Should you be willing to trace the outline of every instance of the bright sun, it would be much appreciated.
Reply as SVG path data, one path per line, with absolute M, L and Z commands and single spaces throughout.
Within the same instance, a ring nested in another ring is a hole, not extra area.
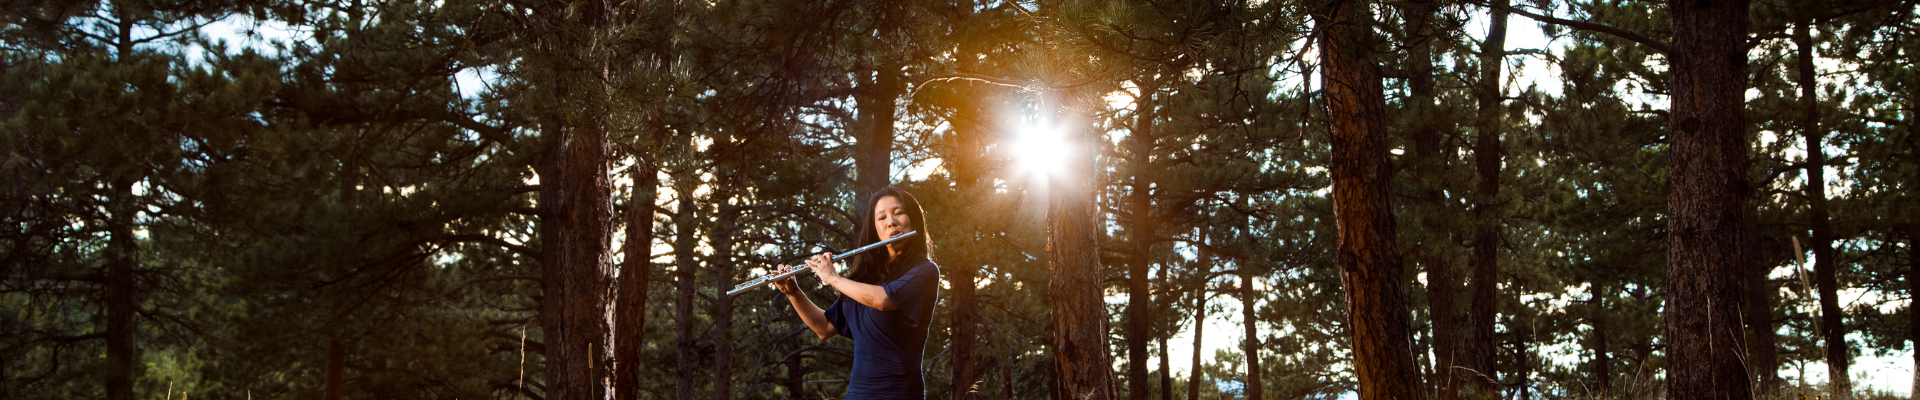
M 1045 123 L 1027 123 L 1016 129 L 1017 137 L 1012 149 L 1021 169 L 1029 173 L 1047 177 L 1056 175 L 1064 164 L 1064 159 L 1070 150 L 1058 129 Z

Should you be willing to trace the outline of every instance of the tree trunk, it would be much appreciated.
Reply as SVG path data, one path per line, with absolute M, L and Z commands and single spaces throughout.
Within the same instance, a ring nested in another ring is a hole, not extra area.
M 1480 49 L 1480 83 L 1476 90 L 1479 114 L 1473 151 L 1478 180 L 1472 212 L 1475 228 L 1469 263 L 1472 269 L 1469 312 L 1470 329 L 1467 361 L 1477 378 L 1469 381 L 1481 397 L 1498 392 L 1494 330 L 1497 318 L 1495 293 L 1499 277 L 1498 252 L 1500 241 L 1499 203 L 1500 179 L 1503 160 L 1503 150 L 1500 140 L 1502 119 L 1502 82 L 1508 14 L 1505 0 L 1494 0 L 1488 34 Z
M 1155 229 L 1151 211 L 1153 183 L 1151 154 L 1154 150 L 1156 140 L 1153 131 L 1155 81 L 1138 81 L 1141 94 L 1137 103 L 1135 124 L 1127 140 L 1132 176 L 1131 192 L 1128 197 L 1128 213 L 1132 216 L 1126 220 L 1131 254 L 1129 259 L 1127 276 L 1129 298 L 1127 309 L 1128 370 L 1129 400 L 1145 400 L 1148 396 L 1148 351 L 1150 310 L 1153 306 L 1148 279 L 1151 260 L 1150 250 Z
M 806 356 L 801 353 L 795 353 L 786 360 L 787 375 L 784 383 L 789 389 L 789 400 L 802 400 L 807 399 L 807 394 L 805 390 L 805 376 L 807 373 L 804 363 Z
M 326 357 L 325 369 L 325 378 L 322 399 L 327 400 L 340 400 L 344 392 L 344 371 L 345 345 L 337 339 L 329 339 Z
M 895 102 L 904 90 L 904 85 L 900 82 L 898 69 L 882 68 L 867 86 L 859 89 L 856 108 L 863 132 L 857 140 L 855 161 L 859 192 L 855 195 L 858 200 L 857 215 L 863 218 L 870 217 L 867 197 L 890 184 L 890 154 L 897 108 Z
M 1157 336 L 1159 355 L 1158 377 L 1160 382 L 1159 391 L 1161 400 L 1172 400 L 1172 389 L 1173 383 L 1170 371 L 1169 344 L 1169 337 L 1172 333 L 1173 329 L 1162 329 Z M 1160 301 L 1167 302 L 1167 306 L 1159 309 L 1169 312 L 1174 305 L 1177 297 L 1169 290 L 1161 295 Z M 1156 281 L 1162 283 L 1163 287 L 1169 284 L 1168 275 L 1170 268 L 1163 267 L 1156 272 Z M 1162 314 L 1163 318 L 1169 314 Z
M 1593 350 L 1595 355 L 1594 370 L 1598 383 L 1599 392 L 1590 396 L 1597 398 L 1603 397 L 1605 393 L 1613 393 L 1611 368 L 1612 358 L 1610 351 L 1610 334 L 1611 326 L 1606 300 L 1610 295 L 1606 286 L 1596 285 L 1596 291 L 1593 295 L 1595 309 L 1598 310 L 1593 322 L 1594 342 Z
M 1263 398 L 1264 388 L 1261 373 L 1259 350 L 1262 342 L 1256 327 L 1256 292 L 1253 288 L 1254 273 L 1249 265 L 1244 264 L 1240 266 L 1241 275 L 1240 294 L 1244 328 L 1243 353 L 1246 357 L 1246 363 L 1245 400 L 1259 400 Z
M 1761 261 L 1759 254 L 1760 242 L 1757 237 L 1746 241 L 1744 261 L 1747 266 L 1743 285 L 1745 292 L 1745 320 L 1752 335 L 1748 348 L 1756 397 L 1768 397 L 1780 388 L 1781 380 L 1778 374 L 1779 367 L 1774 320 L 1771 308 L 1773 287 L 1767 283 L 1772 268 Z
M 963 252 L 953 265 L 958 267 L 947 271 L 953 294 L 952 346 L 953 366 L 950 392 L 953 400 L 971 400 L 977 396 L 976 345 L 978 336 L 976 309 L 976 277 L 980 265 Z M 965 196 L 976 196 L 982 193 L 986 176 L 986 141 L 991 133 L 986 127 L 979 107 L 960 106 L 950 121 L 960 143 L 960 150 L 955 163 L 948 165 L 953 174 L 958 192 Z M 973 240 L 978 237 L 979 226 L 971 221 L 955 221 L 955 226 L 965 237 L 961 240 Z
M 1414 242 L 1410 254 L 1426 272 L 1432 338 L 1431 343 L 1433 372 L 1427 385 L 1443 400 L 1457 400 L 1458 385 L 1469 376 L 1456 369 L 1464 342 L 1456 297 L 1458 277 L 1452 270 L 1452 263 L 1437 250 L 1452 245 L 1448 229 L 1442 222 L 1442 215 L 1449 214 L 1440 182 L 1447 181 L 1442 177 L 1448 157 L 1443 151 L 1435 108 L 1435 87 L 1432 56 L 1434 34 L 1432 24 L 1437 8 L 1434 0 L 1413 0 L 1407 2 L 1410 40 L 1409 83 L 1415 122 L 1410 132 L 1413 151 L 1406 164 L 1417 192 L 1414 205 L 1419 207 L 1420 227 L 1428 235 Z M 1424 348 L 1416 354 L 1426 354 Z
M 1187 393 L 1187 400 L 1194 400 L 1199 399 L 1200 384 L 1204 378 L 1202 373 L 1204 330 L 1206 317 L 1208 313 L 1206 306 L 1208 296 L 1206 286 L 1207 282 L 1206 278 L 1210 273 L 1210 254 L 1202 248 L 1196 261 L 1199 265 L 1195 281 L 1194 316 L 1192 352 Z
M 696 300 L 697 237 L 695 218 L 697 210 L 692 197 L 695 190 L 699 185 L 692 171 L 679 171 L 674 177 L 674 183 L 679 200 L 675 217 L 675 229 L 676 235 L 674 249 L 676 259 L 675 272 L 676 300 L 675 305 L 677 350 L 676 355 L 676 399 L 683 400 L 697 399 L 695 390 L 702 374 L 695 357 L 696 343 L 698 339 L 694 337 L 694 322 L 693 307 Z
M 1097 239 L 1101 226 L 1094 201 L 1096 175 L 1093 161 L 1094 141 L 1087 125 L 1077 119 L 1063 126 L 1074 127 L 1062 171 L 1049 181 L 1048 248 L 1052 273 L 1048 293 L 1053 310 L 1054 336 L 1054 358 L 1057 368 L 1054 398 L 1063 399 L 1107 400 L 1115 398 L 1112 357 L 1108 345 L 1109 317 L 1102 291 L 1103 274 Z
M 648 295 L 650 284 L 654 215 L 654 200 L 659 196 L 657 172 L 648 159 L 629 169 L 635 183 L 628 203 L 626 241 L 623 247 L 625 259 L 621 267 L 615 310 L 618 318 L 615 325 L 615 378 L 613 383 L 616 400 L 628 400 L 637 399 L 643 359 Z
M 1670 1 L 1674 30 L 1670 66 L 1672 95 L 1668 185 L 1669 235 L 1667 303 L 1663 309 L 1667 327 L 1667 398 L 1675 400 L 1708 399 L 1747 399 L 1752 396 L 1739 352 L 1745 347 L 1739 318 L 1740 306 L 1741 245 L 1748 240 L 1744 218 L 1748 214 L 1750 185 L 1746 178 L 1748 151 L 1745 128 L 1746 50 L 1749 2 L 1744 0 Z
M 135 238 L 136 208 L 133 202 L 133 179 L 117 178 L 109 188 L 112 192 L 107 196 L 111 210 L 108 223 L 110 233 L 105 275 L 105 291 L 107 359 L 105 379 L 108 400 L 132 400 L 134 377 L 139 366 L 134 337 L 134 318 L 136 311 L 136 274 L 138 245 Z
M 600 398 L 605 392 L 603 377 L 610 376 L 608 342 L 610 328 L 606 320 L 608 277 L 612 271 L 610 234 L 613 223 L 606 134 L 599 124 L 572 126 L 558 124 L 558 118 L 549 132 L 553 146 L 541 164 L 539 199 L 541 214 L 540 232 L 542 277 L 541 324 L 545 333 L 547 362 L 546 381 L 548 398 Z
M 1806 143 L 1806 193 L 1809 203 L 1809 216 L 1812 235 L 1811 247 L 1814 254 L 1814 267 L 1820 303 L 1822 336 L 1825 343 L 1824 351 L 1830 379 L 1830 393 L 1837 398 L 1850 397 L 1851 389 L 1848 365 L 1850 361 L 1849 347 L 1844 340 L 1846 331 L 1837 296 L 1836 268 L 1832 245 L 1832 235 L 1824 179 L 1824 132 L 1819 126 L 1819 114 L 1813 49 L 1809 31 L 1810 22 L 1804 21 L 1794 25 L 1793 40 L 1797 48 L 1797 83 L 1800 87 L 1803 107 L 1801 126 Z
M 1323 74 L 1332 139 L 1331 168 L 1338 239 L 1337 257 L 1341 272 L 1354 354 L 1353 362 L 1360 400 L 1415 399 L 1418 374 L 1411 351 L 1410 317 L 1401 283 L 1404 271 L 1397 244 L 1389 190 L 1391 175 L 1380 70 L 1370 53 L 1375 43 L 1369 9 L 1346 0 L 1330 1 L 1324 15 L 1315 15 L 1321 31 Z
M 722 209 L 714 227 L 709 233 L 713 253 L 711 261 L 716 275 L 715 288 L 730 288 L 734 286 L 732 250 L 739 209 L 734 206 L 727 206 L 732 195 L 730 188 L 737 185 L 730 183 L 719 185 L 722 189 L 716 191 L 712 203 L 721 205 Z M 720 295 L 714 297 L 715 305 L 714 317 L 715 328 L 712 336 L 715 352 L 712 399 L 727 400 L 731 398 L 733 343 L 733 296 Z
M 948 272 L 953 294 L 952 346 L 953 362 L 951 395 L 953 400 L 972 400 L 975 396 L 974 384 L 975 380 L 975 320 L 974 315 L 975 287 L 974 264 L 962 264 Z
M 1909 260 L 1909 268 L 1906 275 L 1910 299 L 1920 299 L 1920 218 L 1916 218 L 1909 222 L 1907 233 L 1909 242 L 1907 249 Z M 1915 365 L 1920 366 L 1920 306 L 1909 305 L 1909 335 L 1910 349 L 1915 359 Z M 1920 400 L 1920 368 L 1917 368 L 1913 386 L 1910 392 L 1910 399 Z M 1920 180 L 1920 174 L 1915 174 L 1916 180 Z

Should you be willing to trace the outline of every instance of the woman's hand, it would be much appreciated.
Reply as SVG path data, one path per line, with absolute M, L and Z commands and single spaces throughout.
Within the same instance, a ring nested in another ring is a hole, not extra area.
M 774 281 L 773 284 L 779 291 L 785 295 L 790 296 L 797 294 L 800 290 L 797 285 L 797 281 L 795 277 L 790 276 L 786 278 Z M 773 273 L 777 275 L 793 269 L 793 266 L 780 265 Z
M 823 252 L 814 256 L 806 261 L 807 266 L 812 269 L 818 278 L 823 282 L 831 286 L 838 282 L 841 278 L 835 270 L 832 258 L 833 254 Z

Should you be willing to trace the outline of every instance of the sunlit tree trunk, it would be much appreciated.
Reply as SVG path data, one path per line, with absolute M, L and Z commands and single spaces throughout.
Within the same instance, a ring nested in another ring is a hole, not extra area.
M 1393 172 L 1389 162 L 1384 99 L 1379 68 L 1371 53 L 1376 43 L 1371 15 L 1365 5 L 1346 1 L 1332 1 L 1315 18 L 1321 32 L 1321 56 L 1332 145 L 1330 170 L 1333 180 L 1333 201 L 1338 234 L 1337 256 L 1348 313 L 1348 329 L 1352 338 L 1353 364 L 1360 400 L 1412 399 L 1418 396 L 1418 372 L 1411 349 L 1410 317 L 1402 284 L 1404 270 L 1397 245 L 1388 186 Z
M 1665 316 L 1667 335 L 1667 399 L 1750 399 L 1750 388 L 1739 352 L 1744 348 L 1740 310 L 1741 248 L 1748 239 L 1744 219 L 1748 211 L 1749 183 L 1746 178 L 1748 151 L 1744 113 L 1747 82 L 1746 58 L 1749 2 L 1744 0 L 1671 1 L 1668 7 L 1673 19 L 1673 40 L 1670 61 L 1671 94 L 1668 199 L 1669 245 Z

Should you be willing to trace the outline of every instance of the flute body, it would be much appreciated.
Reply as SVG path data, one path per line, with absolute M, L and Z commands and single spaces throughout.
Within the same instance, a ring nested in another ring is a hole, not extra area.
M 727 293 L 728 296 L 735 296 L 782 279 L 811 272 L 811 268 L 797 268 L 792 270 L 768 276 L 757 278 L 738 285 Z M 910 231 L 900 235 L 849 251 L 849 252 L 832 256 L 832 262 L 837 262 L 849 257 L 916 235 L 918 231 Z

